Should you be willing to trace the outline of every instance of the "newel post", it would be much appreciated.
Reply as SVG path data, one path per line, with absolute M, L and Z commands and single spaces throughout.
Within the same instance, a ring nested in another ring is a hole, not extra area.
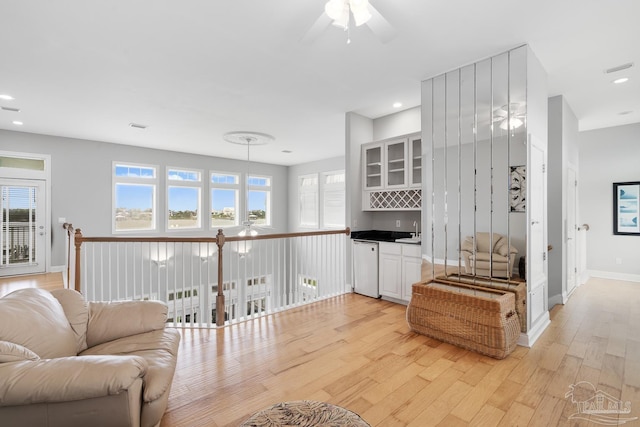
M 219 229 L 216 238 L 216 243 L 218 247 L 218 292 L 216 298 L 216 325 L 219 327 L 224 325 L 225 321 L 225 297 L 223 291 L 223 246 L 225 241 L 225 237 L 223 233 L 222 229 Z
M 76 229 L 74 237 L 75 251 L 75 275 L 74 279 L 75 285 L 75 289 L 77 292 L 81 292 L 81 274 L 80 270 L 81 260 L 81 252 L 82 238 L 83 238 L 82 234 L 81 229 Z

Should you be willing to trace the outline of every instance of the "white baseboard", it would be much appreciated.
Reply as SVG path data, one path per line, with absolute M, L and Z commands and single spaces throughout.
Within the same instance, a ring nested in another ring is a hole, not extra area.
M 615 280 L 627 281 L 632 282 L 640 282 L 640 275 L 634 274 L 629 274 L 612 272 L 593 270 L 589 270 L 588 273 L 590 277 L 594 277 Z
M 586 270 L 582 272 L 579 277 L 579 281 L 578 286 L 584 284 L 589 280 L 590 276 L 589 272 Z
M 566 300 L 566 293 L 563 292 L 562 294 L 555 295 L 549 298 L 548 301 L 548 306 L 550 310 L 554 305 L 560 304 L 564 304 Z
M 527 333 L 521 333 L 517 343 L 518 345 L 528 347 L 532 347 L 535 342 L 541 335 L 550 323 L 549 313 L 547 310 L 543 315 L 539 317 L 538 321 L 533 325 Z

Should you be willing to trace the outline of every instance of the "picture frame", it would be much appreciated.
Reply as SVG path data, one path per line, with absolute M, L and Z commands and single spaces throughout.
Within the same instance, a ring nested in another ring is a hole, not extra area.
M 509 185 L 509 200 L 510 212 L 526 212 L 526 166 L 521 165 L 519 166 L 510 166 Z
M 625 182 L 613 183 L 613 235 L 640 235 L 639 213 L 640 197 L 640 180 L 633 182 Z

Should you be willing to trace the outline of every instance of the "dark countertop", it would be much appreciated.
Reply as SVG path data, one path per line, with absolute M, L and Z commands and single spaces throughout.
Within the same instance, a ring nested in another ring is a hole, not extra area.
M 374 241 L 391 242 L 395 242 L 396 239 L 409 238 L 413 236 L 411 232 L 396 231 L 374 230 L 364 230 L 362 231 L 351 231 L 351 239 L 364 240 Z

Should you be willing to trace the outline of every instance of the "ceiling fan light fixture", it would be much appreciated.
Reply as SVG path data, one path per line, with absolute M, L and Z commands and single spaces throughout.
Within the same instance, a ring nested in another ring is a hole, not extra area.
M 338 26 L 345 28 L 348 24 L 349 14 L 349 6 L 347 2 L 343 0 L 329 0 L 325 5 L 325 12 L 333 21 L 333 25 Z
M 369 21 L 373 17 L 369 11 L 369 5 L 368 0 L 349 0 L 350 9 L 354 17 L 355 25 L 360 26 L 364 24 Z
M 510 129 L 511 130 L 516 129 L 523 125 L 523 121 L 518 118 L 513 117 L 508 120 L 506 119 L 501 122 L 499 126 L 501 130 L 506 130 Z

